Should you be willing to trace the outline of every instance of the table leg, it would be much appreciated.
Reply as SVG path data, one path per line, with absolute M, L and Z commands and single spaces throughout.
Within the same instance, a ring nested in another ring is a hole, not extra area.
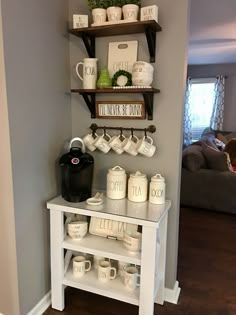
M 139 315 L 153 315 L 154 310 L 155 288 L 155 266 L 156 268 L 155 257 L 157 232 L 156 228 L 143 226 L 142 235 L 142 243 L 141 266 L 140 292 Z
M 62 311 L 64 308 L 64 285 L 62 284 L 64 273 L 64 251 L 62 247 L 63 239 L 63 212 L 54 210 L 50 210 L 50 216 L 51 250 L 51 286 L 52 304 L 52 308 Z
M 155 303 L 162 304 L 163 306 L 164 302 L 165 281 L 166 260 L 166 254 L 167 234 L 167 230 L 168 214 L 166 214 L 166 215 L 163 219 L 158 230 L 157 239 L 157 247 L 159 247 L 159 255 L 157 255 L 156 260 L 156 275 L 157 273 L 156 282 L 156 286 L 158 286 L 158 289 L 157 294 L 155 298 Z

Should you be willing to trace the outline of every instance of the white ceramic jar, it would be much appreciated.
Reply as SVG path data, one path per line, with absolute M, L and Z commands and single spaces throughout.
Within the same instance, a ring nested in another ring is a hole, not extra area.
M 111 199 L 122 199 L 126 197 L 126 190 L 127 176 L 125 171 L 122 167 L 118 166 L 116 166 L 110 169 L 109 170 L 107 176 L 107 197 Z
M 147 191 L 148 185 L 147 176 L 139 171 L 138 171 L 135 173 L 130 175 L 130 177 L 128 183 L 128 198 L 130 201 L 137 202 L 143 202 L 147 200 Z
M 162 174 L 157 174 L 151 178 L 149 193 L 149 202 L 155 204 L 164 204 L 165 202 L 165 178 L 160 175 Z

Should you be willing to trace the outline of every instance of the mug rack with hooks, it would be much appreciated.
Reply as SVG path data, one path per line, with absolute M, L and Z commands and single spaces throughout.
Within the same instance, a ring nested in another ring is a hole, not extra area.
M 93 134 L 96 133 L 97 129 L 101 129 L 105 131 L 104 132 L 108 129 L 111 130 L 119 130 L 122 134 L 123 130 L 129 131 L 133 134 L 134 131 L 143 131 L 145 134 L 145 136 L 147 132 L 151 133 L 155 133 L 156 131 L 156 127 L 153 125 L 151 125 L 146 128 L 141 128 L 123 127 L 119 127 L 103 126 L 99 126 L 96 124 L 92 124 L 89 128 L 92 130 Z

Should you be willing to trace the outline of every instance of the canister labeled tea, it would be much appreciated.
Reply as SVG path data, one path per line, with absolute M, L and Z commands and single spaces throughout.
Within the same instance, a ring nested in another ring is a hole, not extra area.
M 128 198 L 130 201 L 137 202 L 143 202 L 147 200 L 147 191 L 148 183 L 146 175 L 141 173 L 142 172 L 137 171 L 135 174 L 131 174 L 128 183 Z
M 151 178 L 149 193 L 149 202 L 155 204 L 164 204 L 165 202 L 165 178 L 160 175 L 162 174 L 157 174 Z
M 107 176 L 107 197 L 111 199 L 122 199 L 126 197 L 126 188 L 127 176 L 124 169 L 123 168 L 119 166 L 112 167 L 114 168 L 109 169 Z

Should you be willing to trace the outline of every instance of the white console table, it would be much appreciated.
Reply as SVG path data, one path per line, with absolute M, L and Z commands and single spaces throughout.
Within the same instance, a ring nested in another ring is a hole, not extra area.
M 104 197 L 104 203 L 99 206 L 88 206 L 86 202 L 74 203 L 67 202 L 60 196 L 48 202 L 47 207 L 50 211 L 51 245 L 51 276 L 52 308 L 62 311 L 64 308 L 64 290 L 65 286 L 77 288 L 139 306 L 139 315 L 153 315 L 154 309 L 154 303 L 163 304 L 164 300 L 165 269 L 166 261 L 166 247 L 167 229 L 168 211 L 171 206 L 171 201 L 167 200 L 164 205 L 153 205 L 148 202 L 140 203 L 131 202 L 126 199 L 122 200 L 112 200 Z M 134 224 L 142 225 L 142 246 L 141 253 L 133 255 L 124 248 L 122 242 L 88 234 L 80 241 L 76 241 L 66 236 L 64 229 L 64 213 L 70 213 L 79 214 L 92 217 L 96 217 Z M 106 284 L 101 283 L 93 270 L 89 271 L 83 278 L 77 279 L 73 277 L 71 266 L 64 273 L 64 249 L 74 251 L 83 252 L 94 255 L 104 256 L 113 259 L 140 265 L 141 269 L 140 286 L 133 292 L 127 291 L 124 286 L 119 277 Z

